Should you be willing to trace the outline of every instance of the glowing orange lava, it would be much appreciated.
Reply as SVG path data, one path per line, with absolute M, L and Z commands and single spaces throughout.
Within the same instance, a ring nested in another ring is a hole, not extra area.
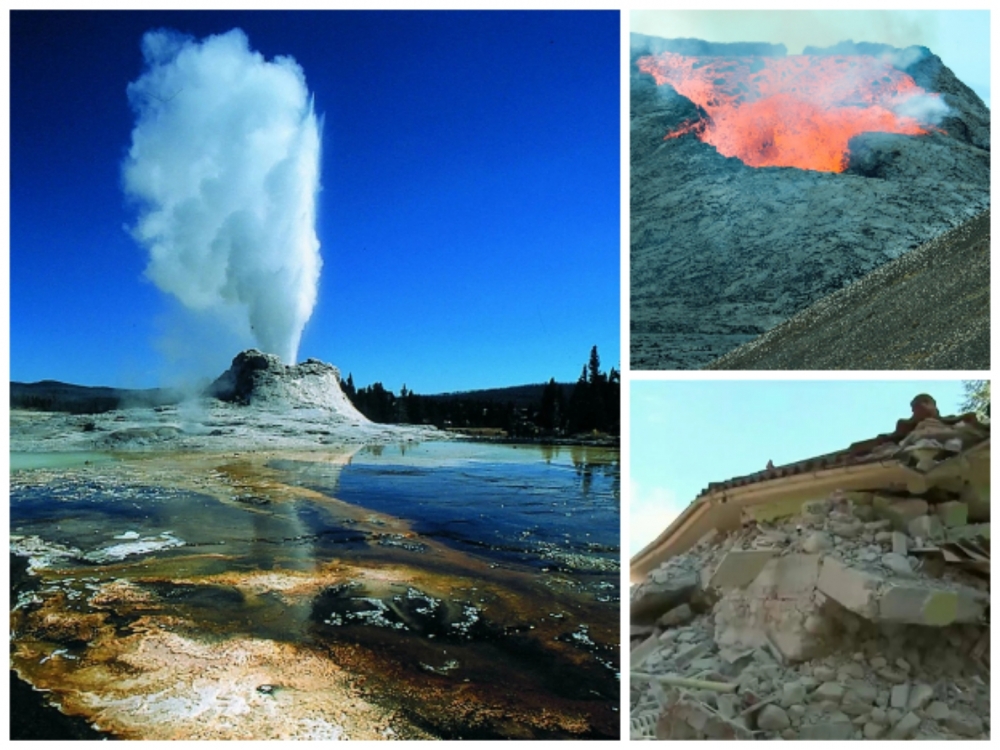
M 909 75 L 872 56 L 718 57 L 689 57 L 668 52 L 639 59 L 639 69 L 653 76 L 658 85 L 669 84 L 708 113 L 709 120 L 686 123 L 667 135 L 666 139 L 692 133 L 727 157 L 736 157 L 751 167 L 780 166 L 841 173 L 847 167 L 848 141 L 858 134 L 875 131 L 919 135 L 927 133 L 931 128 L 912 115 L 921 111 L 939 112 L 944 108 L 937 94 L 925 92 Z

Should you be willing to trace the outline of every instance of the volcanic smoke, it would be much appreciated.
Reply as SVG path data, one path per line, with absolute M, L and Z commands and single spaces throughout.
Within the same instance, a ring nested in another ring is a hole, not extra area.
M 666 52 L 638 59 L 639 69 L 653 76 L 658 86 L 667 84 L 707 112 L 707 118 L 686 123 L 665 136 L 665 140 L 692 133 L 727 157 L 736 157 L 751 167 L 779 166 L 840 173 L 847 168 L 849 139 L 864 132 L 887 132 L 914 135 L 926 134 L 949 110 L 938 94 L 925 92 L 912 78 L 880 58 L 862 55 L 801 55 L 786 57 L 693 57 Z
M 237 29 L 199 41 L 165 29 L 148 32 L 141 41 L 146 70 L 126 90 L 136 118 L 130 151 L 123 165 L 124 193 L 139 203 L 139 217 L 131 233 L 149 252 L 146 276 L 185 306 L 252 335 L 260 348 L 294 365 L 302 332 L 316 301 L 321 262 L 315 229 L 316 199 L 319 188 L 320 128 L 302 69 L 291 57 L 280 56 L 271 61 L 251 50 L 244 31 Z

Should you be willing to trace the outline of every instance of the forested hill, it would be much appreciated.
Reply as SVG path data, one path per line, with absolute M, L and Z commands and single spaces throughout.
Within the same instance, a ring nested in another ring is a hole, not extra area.
M 421 424 L 500 437 L 527 438 L 562 437 L 599 434 L 617 436 L 620 432 L 620 374 L 614 367 L 608 372 L 601 372 L 599 354 L 594 346 L 576 384 L 557 383 L 553 378 L 547 384 L 529 385 L 425 396 L 413 393 L 404 384 L 398 396 L 378 382 L 360 389 L 356 388 L 351 374 L 341 383 L 345 393 L 359 411 L 374 422 Z
M 33 383 L 10 382 L 10 408 L 76 413 L 80 414 L 105 412 L 121 408 L 152 407 L 176 403 L 181 400 L 182 394 L 175 390 L 160 388 L 139 390 L 75 385 L 52 380 L 46 380 Z
M 509 402 L 517 406 L 530 406 L 540 401 L 548 383 L 544 383 L 468 391 L 426 395 L 425 398 L 436 401 L 452 401 L 463 400 L 492 401 L 505 403 Z M 557 383 L 556 385 L 562 392 L 563 398 L 568 399 L 573 391 L 574 383 Z

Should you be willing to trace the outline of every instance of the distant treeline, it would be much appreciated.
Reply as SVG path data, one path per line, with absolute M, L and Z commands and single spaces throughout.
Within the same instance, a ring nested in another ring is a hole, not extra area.
M 123 408 L 143 407 L 148 408 L 177 403 L 182 396 L 176 391 L 160 388 L 137 390 L 83 386 L 48 380 L 34 383 L 10 382 L 10 404 L 12 409 L 66 412 L 76 414 L 96 414 Z
M 398 396 L 380 383 L 357 389 L 350 373 L 343 383 L 345 393 L 359 411 L 374 422 L 434 425 L 443 429 L 471 430 L 513 437 L 555 437 L 597 433 L 616 436 L 620 435 L 620 373 L 613 368 L 607 373 L 601 371 L 598 351 L 595 345 L 576 384 L 557 383 L 553 378 L 548 383 L 495 390 L 425 396 L 417 394 L 403 386 Z

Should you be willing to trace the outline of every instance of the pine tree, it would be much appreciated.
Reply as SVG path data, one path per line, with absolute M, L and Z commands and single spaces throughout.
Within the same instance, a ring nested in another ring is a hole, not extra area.
M 552 377 L 543 392 L 539 412 L 539 425 L 543 430 L 551 432 L 560 428 L 561 413 L 564 411 L 562 389 Z
M 589 375 L 589 383 L 592 385 L 597 383 L 600 377 L 600 359 L 598 353 L 597 347 L 595 344 L 592 348 L 588 365 Z

